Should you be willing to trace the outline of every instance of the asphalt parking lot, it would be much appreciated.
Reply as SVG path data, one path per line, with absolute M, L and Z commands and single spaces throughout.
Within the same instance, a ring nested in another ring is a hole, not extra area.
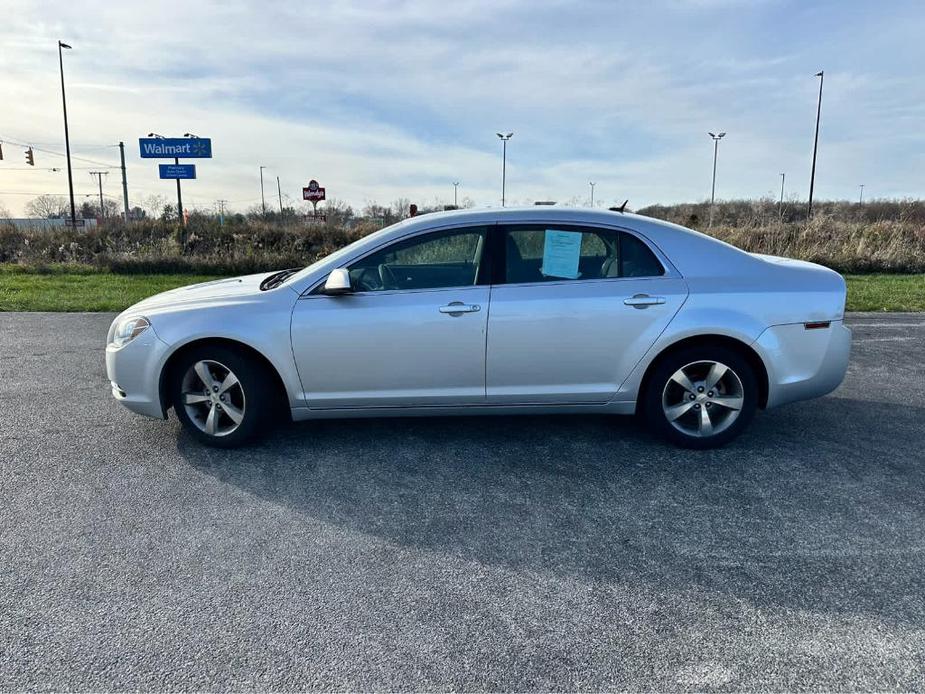
M 162 423 L 134 416 L 110 399 L 101 353 L 110 314 L 0 314 L 0 690 L 430 689 L 750 689 L 921 690 L 925 683 L 925 315 L 853 315 L 854 351 L 848 381 L 823 400 L 761 413 L 745 436 L 721 451 L 691 452 L 667 447 L 640 430 L 634 420 L 597 417 L 448 418 L 309 423 L 290 426 L 262 445 L 231 453 L 202 448 L 180 432 L 175 418 Z

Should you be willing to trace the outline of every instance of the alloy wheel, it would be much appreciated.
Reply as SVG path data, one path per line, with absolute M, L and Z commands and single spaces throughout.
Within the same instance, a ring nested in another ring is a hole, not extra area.
M 663 390 L 662 397 L 662 406 L 665 417 L 673 427 L 687 436 L 704 438 L 718 434 L 732 425 L 739 416 L 744 404 L 744 390 L 741 379 L 731 368 L 717 361 L 705 360 L 690 363 L 680 368 L 670 377 Z
M 218 361 L 208 360 L 201 360 L 194 363 L 184 375 L 181 385 L 181 400 L 187 414 L 192 423 L 203 432 L 211 436 L 226 436 L 237 430 L 244 418 L 246 405 L 244 391 L 238 378 L 228 367 Z

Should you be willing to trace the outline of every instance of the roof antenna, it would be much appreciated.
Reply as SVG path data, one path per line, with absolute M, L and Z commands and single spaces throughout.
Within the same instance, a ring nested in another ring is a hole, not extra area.
M 624 202 L 621 206 L 617 207 L 610 207 L 609 210 L 615 212 L 624 213 L 626 206 L 628 203 L 628 199 L 624 201 Z

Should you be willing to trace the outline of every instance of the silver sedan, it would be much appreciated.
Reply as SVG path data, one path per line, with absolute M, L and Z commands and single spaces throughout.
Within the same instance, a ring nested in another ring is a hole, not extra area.
M 639 414 L 662 437 L 681 446 L 705 448 L 727 443 L 745 428 L 757 410 L 824 395 L 838 386 L 847 370 L 851 332 L 843 325 L 846 285 L 840 274 L 811 263 L 748 253 L 692 230 L 628 213 L 540 207 L 439 213 L 409 219 L 362 239 L 305 268 L 209 282 L 162 293 L 130 307 L 113 321 L 107 340 L 106 363 L 114 397 L 135 413 L 165 419 L 170 408 L 193 436 L 207 444 L 230 447 L 246 442 L 279 421 L 327 418 L 465 414 L 584 413 Z

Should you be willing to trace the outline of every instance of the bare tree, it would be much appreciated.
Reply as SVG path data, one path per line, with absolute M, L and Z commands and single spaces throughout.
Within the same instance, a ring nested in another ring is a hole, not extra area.
M 401 197 L 392 202 L 391 207 L 394 216 L 399 219 L 404 219 L 410 216 L 410 210 L 411 200 L 407 198 Z
M 151 194 L 138 199 L 139 206 L 145 213 L 148 218 L 158 218 L 163 214 L 164 210 L 168 203 L 167 198 L 163 195 L 155 194 Z
M 41 195 L 31 200 L 26 204 L 25 209 L 27 216 L 35 218 L 50 219 L 61 218 L 67 216 L 69 209 L 69 205 L 67 200 L 64 196 L 50 195 Z
M 7 207 L 0 203 L 0 220 L 7 220 L 12 217 L 11 213 Z

